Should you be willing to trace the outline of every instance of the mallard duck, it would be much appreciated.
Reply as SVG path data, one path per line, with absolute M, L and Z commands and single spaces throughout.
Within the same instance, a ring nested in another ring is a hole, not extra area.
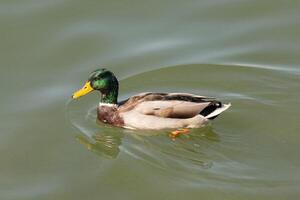
M 223 104 L 214 98 L 185 93 L 158 93 L 150 92 L 137 94 L 123 101 L 118 102 L 119 83 L 115 75 L 110 71 L 106 69 L 99 69 L 92 72 L 83 87 L 72 95 L 72 99 L 77 99 L 95 90 L 100 91 L 101 97 L 99 105 L 97 109 L 97 118 L 102 122 L 110 124 L 119 127 L 130 129 L 146 129 L 150 130 L 173 129 L 170 136 L 176 136 L 182 133 L 187 133 L 190 128 L 199 128 L 204 126 L 211 120 L 215 118 L 224 111 L 230 107 L 230 104 Z

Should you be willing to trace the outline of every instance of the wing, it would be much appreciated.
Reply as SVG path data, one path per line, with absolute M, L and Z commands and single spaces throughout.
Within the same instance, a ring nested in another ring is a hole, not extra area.
M 213 102 L 217 102 L 214 98 L 184 93 L 141 93 L 143 94 L 136 95 L 124 101 L 119 104 L 119 111 L 124 112 L 129 111 L 134 109 L 135 110 L 142 114 L 148 115 L 152 115 L 160 117 L 169 118 L 189 118 L 193 117 L 198 114 L 199 114 L 207 108 L 211 106 Z
M 142 114 L 149 115 L 154 115 L 159 117 L 170 118 L 189 118 L 193 117 L 198 114 L 207 107 L 210 103 L 210 102 L 197 103 L 191 102 L 180 101 L 174 100 L 170 100 L 172 101 L 146 101 L 141 103 L 134 108 L 134 109 Z

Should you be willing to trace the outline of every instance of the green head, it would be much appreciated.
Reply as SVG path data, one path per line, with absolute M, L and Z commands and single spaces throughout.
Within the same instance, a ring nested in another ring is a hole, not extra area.
M 111 103 L 115 104 L 117 103 L 118 93 L 119 86 L 118 81 L 114 74 L 110 71 L 106 69 L 99 69 L 92 72 L 89 77 L 83 88 L 74 93 L 72 97 L 74 99 L 76 99 L 89 93 L 94 90 L 97 90 L 101 92 L 101 102 L 106 103 Z

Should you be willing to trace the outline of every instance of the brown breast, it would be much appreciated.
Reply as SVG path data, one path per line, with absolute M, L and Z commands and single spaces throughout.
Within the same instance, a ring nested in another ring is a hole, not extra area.
M 103 106 L 101 106 L 97 108 L 97 116 L 99 120 L 105 123 L 112 124 L 112 125 L 121 127 L 124 126 L 124 121 L 120 116 L 117 107 Z

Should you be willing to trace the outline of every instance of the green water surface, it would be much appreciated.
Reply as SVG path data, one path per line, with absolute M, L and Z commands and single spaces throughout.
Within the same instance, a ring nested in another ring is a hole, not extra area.
M 300 123 L 299 119 L 300 85 L 300 1 L 191 0 L 184 1 L 174 0 L 119 0 L 115 1 L 43 0 L 0 0 L 0 86 L 1 90 L 0 135 L 0 200 L 47 200 L 150 199 L 170 199 L 265 200 L 300 199 Z M 95 121 L 99 96 L 96 92 L 77 101 L 70 101 L 71 94 L 82 85 L 92 70 L 100 65 L 111 69 L 120 80 L 120 100 L 144 91 L 169 92 L 185 92 L 217 97 L 224 102 L 232 102 L 232 107 L 206 128 L 191 131 L 190 135 L 184 135 L 174 141 L 168 138 L 166 131 L 132 131 L 107 126 Z

